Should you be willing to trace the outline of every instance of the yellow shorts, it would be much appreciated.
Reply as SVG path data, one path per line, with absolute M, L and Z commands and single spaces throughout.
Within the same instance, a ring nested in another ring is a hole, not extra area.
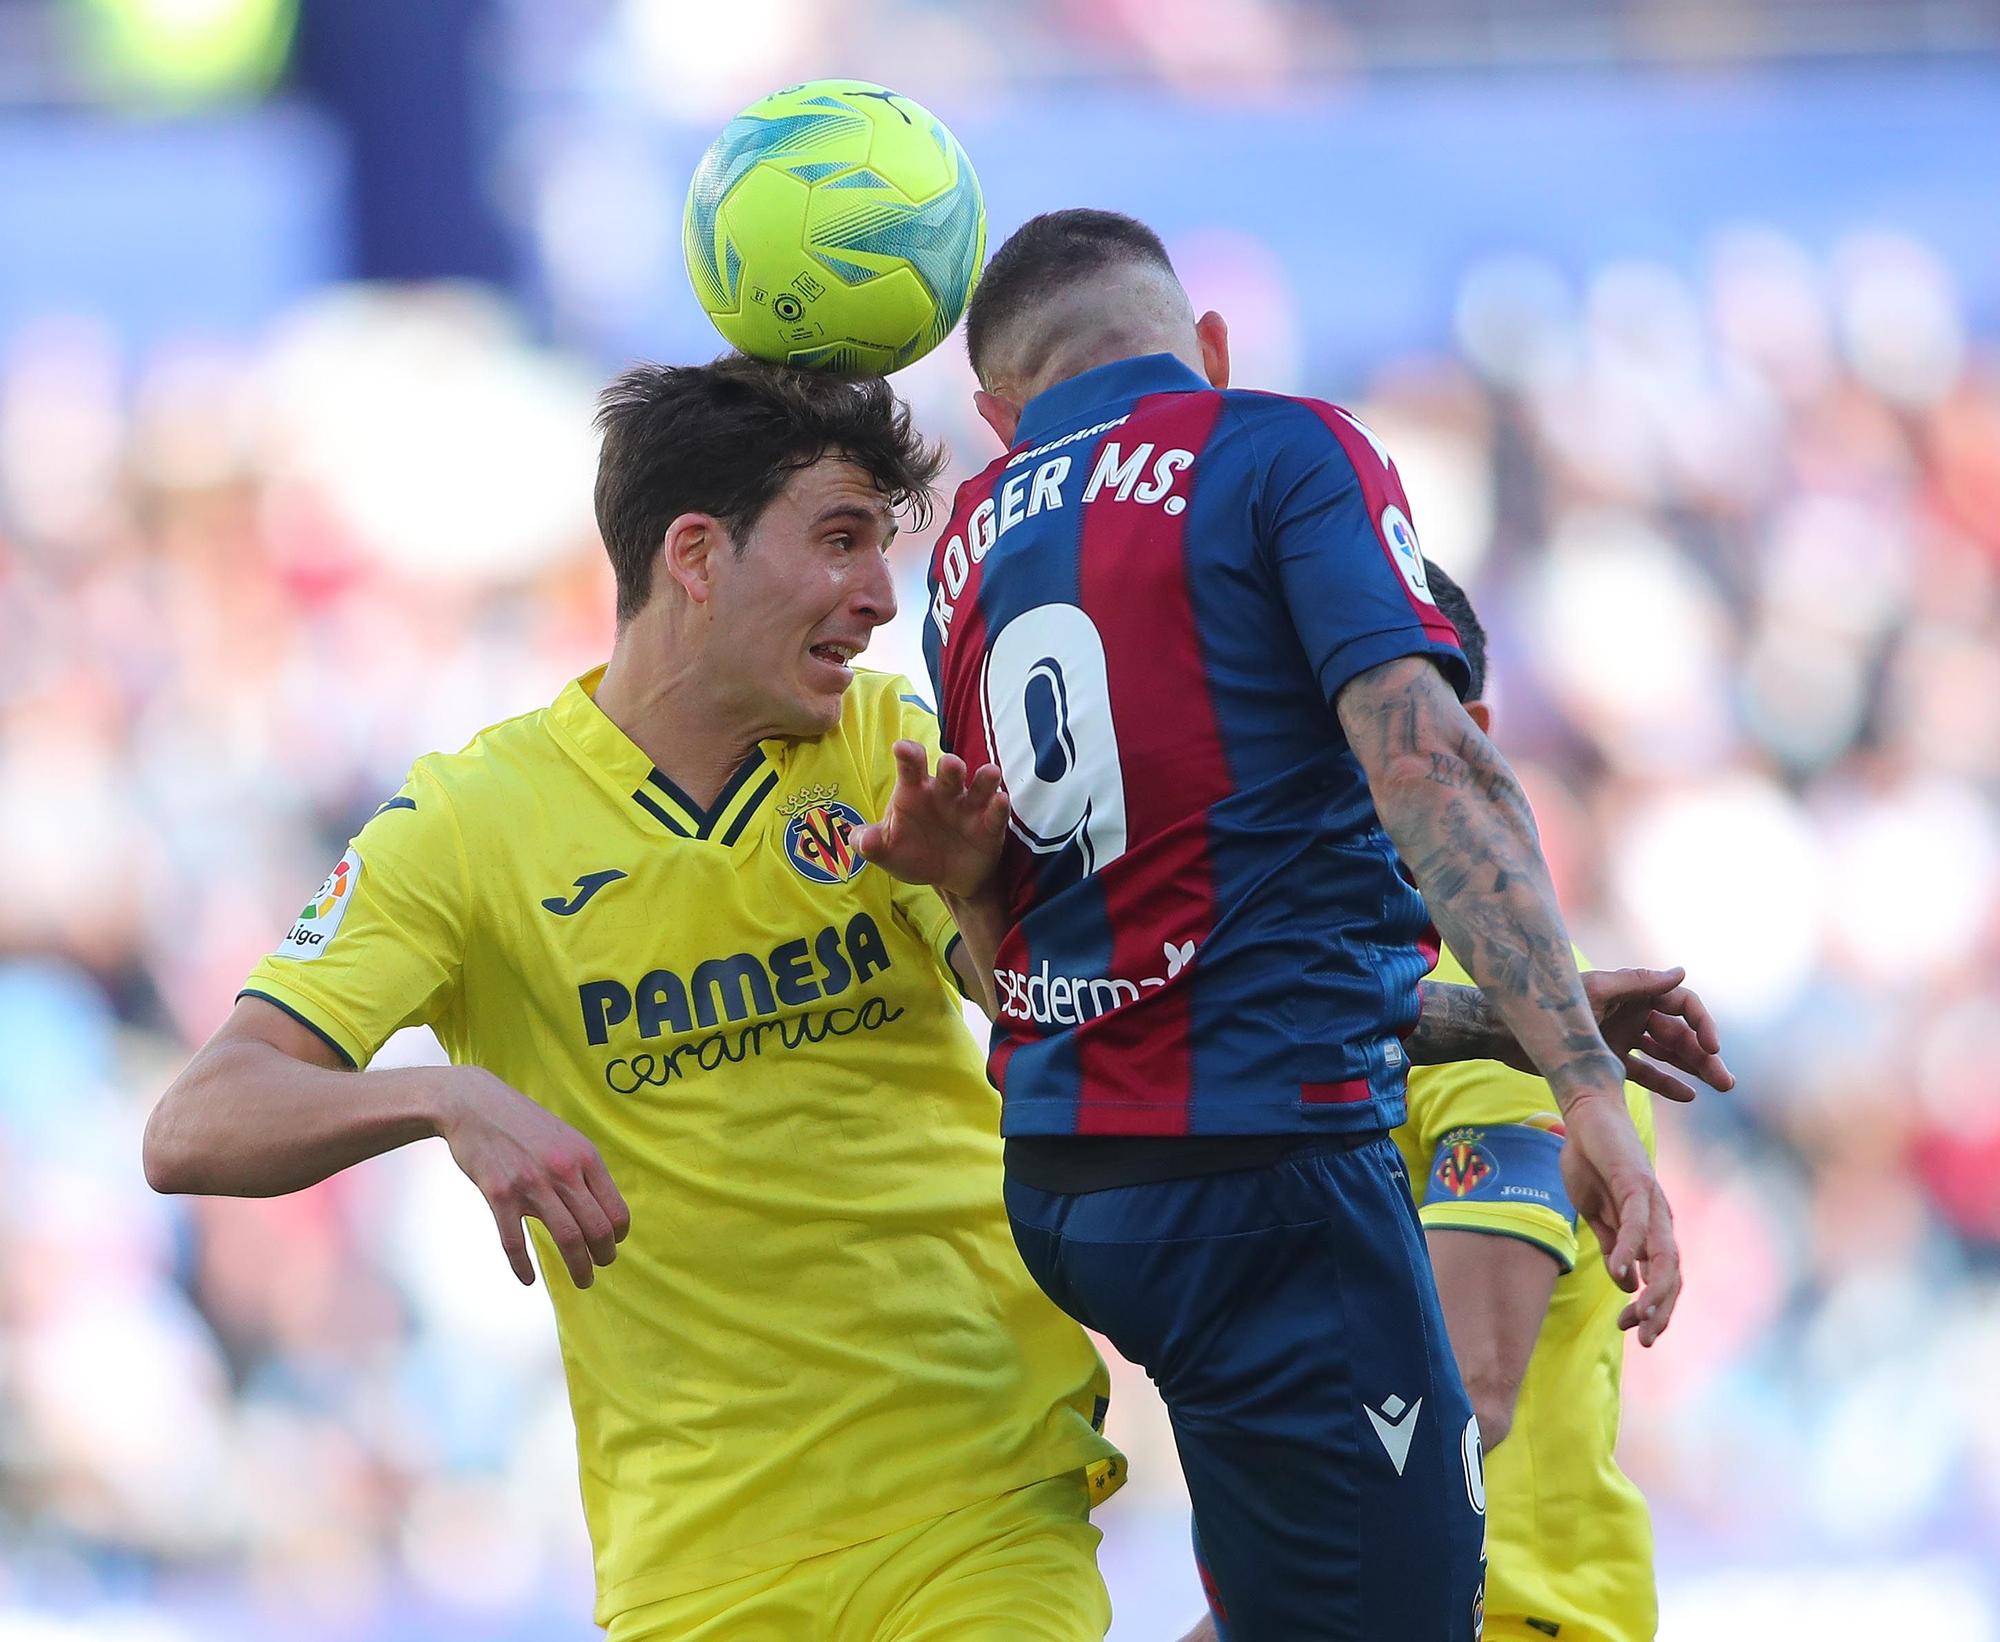
M 1089 1522 L 1089 1490 L 1083 1473 L 1077 1472 L 1035 1484 L 854 1546 L 627 1611 L 610 1622 L 608 1642 L 1100 1642 L 1110 1626 L 1110 1602 L 1094 1558 L 1102 1533 Z

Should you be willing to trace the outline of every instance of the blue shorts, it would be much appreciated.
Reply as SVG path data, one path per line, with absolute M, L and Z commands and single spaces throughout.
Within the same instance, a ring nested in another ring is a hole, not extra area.
M 1407 1177 L 1394 1143 L 1384 1135 L 1324 1146 L 1264 1167 L 1081 1193 L 1050 1193 L 1009 1178 L 1007 1209 L 1027 1268 L 1056 1303 L 1149 1372 L 1167 1404 L 1191 1498 L 1203 1580 L 1227 1642 L 1476 1642 L 1483 1591 L 1484 1493 L 1477 1426 L 1450 1347 Z

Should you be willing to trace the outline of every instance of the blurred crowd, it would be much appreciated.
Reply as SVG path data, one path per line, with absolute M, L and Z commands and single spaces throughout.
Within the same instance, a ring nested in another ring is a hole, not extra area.
M 0 1611 L 128 1611 L 91 1636 L 586 1637 L 587 1579 L 566 1406 L 543 1301 L 513 1288 L 481 1205 L 430 1145 L 285 1200 L 164 1202 L 139 1183 L 138 1129 L 164 1081 L 412 758 L 548 697 L 607 650 L 611 593 L 588 513 L 594 369 L 532 346 L 489 298 L 440 289 L 330 292 L 253 346 L 190 342 L 130 359 L 86 320 L 51 321 L 13 338 L 0 360 Z M 1576 935 L 1599 962 L 1683 962 L 1723 1017 L 1740 1091 L 1661 1116 L 1664 1165 L 1689 1265 L 1689 1298 L 1661 1347 L 1628 1360 L 1627 1454 L 1658 1513 L 1668 1581 L 1745 1561 L 1924 1563 L 1925 1635 L 1990 1636 L 2000 1515 L 2000 789 L 2000 357 L 1921 244 L 1863 236 L 1817 258 L 1769 231 L 1719 237 L 1691 271 L 1633 262 L 1568 273 L 1524 255 L 1473 261 L 1458 286 L 1452 347 L 1336 383 L 1283 350 L 1285 291 L 1235 314 L 1246 383 L 1333 396 L 1366 418 L 1400 461 L 1426 549 L 1467 583 L 1492 635 L 1496 737 L 1527 779 Z M 1182 1561 L 1173 1452 L 1137 1374 L 1122 1369 L 1113 1425 L 1134 1451 L 1133 1483 L 1107 1513 L 1107 1561 Z M 966 473 L 987 458 L 954 344 L 897 380 Z M 899 545 L 904 612 L 873 660 L 914 669 L 925 540 Z

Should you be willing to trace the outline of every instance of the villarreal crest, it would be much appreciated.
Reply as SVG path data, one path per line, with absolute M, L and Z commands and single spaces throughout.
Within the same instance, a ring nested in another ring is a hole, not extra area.
M 1483 1144 L 1484 1130 L 1468 1128 L 1455 1131 L 1445 1136 L 1440 1144 L 1433 1172 L 1434 1181 L 1453 1197 L 1465 1197 L 1489 1182 L 1497 1172 L 1497 1164 L 1490 1150 Z
M 779 807 L 789 818 L 784 837 L 785 852 L 793 868 L 812 883 L 835 886 L 854 878 L 867 864 L 855 846 L 855 834 L 865 823 L 864 817 L 851 806 L 837 800 L 838 784 L 808 788 Z

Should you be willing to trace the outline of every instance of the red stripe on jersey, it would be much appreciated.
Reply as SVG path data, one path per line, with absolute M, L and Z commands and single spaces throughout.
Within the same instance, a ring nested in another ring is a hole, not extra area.
M 1409 532 L 1407 550 L 1421 559 L 1407 495 L 1391 460 L 1360 422 L 1338 407 L 1321 401 L 1304 400 L 1340 444 L 1351 463 L 1362 487 L 1364 502 L 1379 544 L 1396 572 L 1413 611 L 1429 636 L 1459 648 L 1459 636 L 1449 618 L 1430 600 L 1419 595 L 1410 584 L 1410 574 L 1402 568 L 1396 545 L 1388 535 L 1396 522 L 1385 517 L 1391 507 L 1401 516 L 1401 526 Z
M 1194 965 L 1138 1001 L 1075 1028 L 1079 1080 L 1078 1134 L 1175 1134 L 1188 1132 L 1191 1116 L 1193 971 L 1216 918 L 1206 810 L 1232 790 L 1185 569 L 1186 503 L 1224 400 L 1217 393 L 1180 393 L 1141 398 L 1124 424 L 1093 446 L 1092 461 L 1114 440 L 1126 456 L 1149 441 L 1148 472 L 1166 451 L 1185 450 L 1198 458 L 1162 499 L 1120 501 L 1110 492 L 1085 505 L 1078 565 L 1081 603 L 1104 640 L 1113 725 L 1136 726 L 1169 714 L 1176 730 L 1171 756 L 1138 759 L 1120 748 L 1129 852 L 1097 874 L 1112 945 L 1109 974 L 1132 977 L 1167 974 L 1169 945 L 1195 941 Z
M 973 562 L 971 517 L 984 504 L 990 529 L 992 496 L 1007 473 L 1011 452 L 996 458 L 984 471 L 959 486 L 948 521 L 934 542 L 930 575 L 950 604 L 949 625 L 939 637 L 939 707 L 941 722 L 952 726 L 951 749 L 972 771 L 994 760 L 980 697 L 982 666 L 986 648 L 986 620 L 980 598 L 985 554 Z M 996 955 L 996 966 L 1026 972 L 1027 946 L 1019 923 L 1024 910 L 1018 892 L 1026 880 L 1019 873 L 1002 873 L 1015 889 L 1009 911 L 1010 924 Z M 1015 1037 L 1004 1034 L 988 1054 L 987 1072 L 995 1087 L 1004 1089 L 1007 1066 L 1019 1044 Z M 962 565 L 963 580 L 957 595 L 951 595 L 947 569 Z M 935 621 L 931 610 L 926 609 L 925 622 Z M 1007 848 L 1018 848 L 1010 837 Z
M 1306 1104 L 1347 1104 L 1371 1099 L 1373 1092 L 1366 1077 L 1331 1083 L 1309 1083 L 1300 1085 L 1300 1099 Z

